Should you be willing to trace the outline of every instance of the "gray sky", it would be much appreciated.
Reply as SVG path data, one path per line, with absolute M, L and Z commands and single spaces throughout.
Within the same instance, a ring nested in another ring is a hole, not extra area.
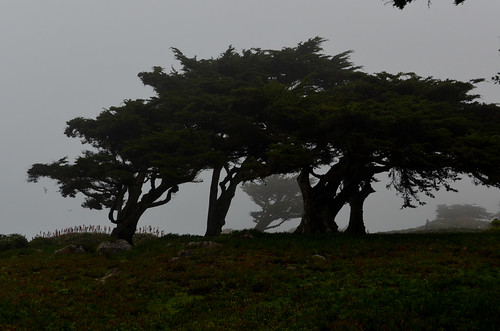
M 467 80 L 479 77 L 488 78 L 500 70 L 500 0 L 469 0 L 456 8 L 450 0 L 434 1 L 429 10 L 426 0 L 420 0 L 400 11 L 380 0 L 265 0 L 240 1 L 230 0 L 144 0 L 140 1 L 122 0 L 71 0 L 21 1 L 0 1 L 0 150 L 2 154 L 0 177 L 0 233 L 21 233 L 30 237 L 42 231 L 51 231 L 84 224 L 109 225 L 105 213 L 80 208 L 82 198 L 70 199 L 61 198 L 54 183 L 47 180 L 34 185 L 26 182 L 26 171 L 33 163 L 54 161 L 65 155 L 74 156 L 85 148 L 76 140 L 67 138 L 63 133 L 66 121 L 78 116 L 94 117 L 104 108 L 120 104 L 125 99 L 148 98 L 153 92 L 141 84 L 137 74 L 154 66 L 170 67 L 176 65 L 169 47 L 177 47 L 189 56 L 216 57 L 231 45 L 239 50 L 254 47 L 278 49 L 318 36 L 329 39 L 324 45 L 325 52 L 331 55 L 353 49 L 352 61 L 368 72 L 388 71 L 392 73 L 413 71 L 422 76 Z M 499 190 L 474 187 L 468 179 L 456 184 L 461 193 L 440 193 L 424 207 L 400 211 L 401 201 L 381 183 L 376 193 L 369 197 L 365 213 L 368 231 L 372 232 L 407 228 L 424 224 L 426 218 L 433 219 L 436 204 L 473 203 L 486 207 L 490 212 L 497 212 L 500 198 Z M 147 213 L 139 225 L 156 225 L 166 232 L 204 234 L 208 194 L 208 183 L 185 185 L 170 204 Z M 228 228 L 243 228 L 253 226 L 248 213 L 256 206 L 242 193 L 236 199 L 228 217 Z M 476 92 L 482 95 L 485 102 L 500 102 L 500 87 L 489 83 L 482 83 Z M 339 226 L 346 226 L 345 212 L 338 217 Z

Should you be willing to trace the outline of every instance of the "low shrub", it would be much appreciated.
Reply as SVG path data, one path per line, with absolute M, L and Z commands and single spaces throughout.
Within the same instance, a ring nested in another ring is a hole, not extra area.
M 25 236 L 18 234 L 11 234 L 9 235 L 0 235 L 0 251 L 3 251 L 16 248 L 22 248 L 27 247 L 28 243 L 28 241 Z
M 490 223 L 492 228 L 500 229 L 500 220 L 496 218 L 494 220 L 493 219 L 491 223 Z
M 69 233 L 51 237 L 36 237 L 29 243 L 32 248 L 39 248 L 49 247 L 53 248 L 66 246 L 71 244 L 83 247 L 86 251 L 95 251 L 97 247 L 102 241 L 106 241 L 110 239 L 110 235 L 105 233 L 94 233 L 85 232 L 81 233 Z
M 489 228 L 485 231 L 492 232 L 500 232 L 500 221 L 497 217 L 490 222 Z
M 91 225 L 81 225 L 60 230 L 41 232 L 32 239 L 29 244 L 29 247 L 34 249 L 51 250 L 72 244 L 74 245 L 81 246 L 88 252 L 94 252 L 99 244 L 104 241 L 112 241 L 117 239 L 111 236 L 112 228 L 105 226 L 104 227 Z M 143 226 L 145 227 L 138 228 L 133 238 L 134 244 L 141 244 L 152 241 L 164 235 L 164 231 L 161 231 L 157 228 L 149 226 Z

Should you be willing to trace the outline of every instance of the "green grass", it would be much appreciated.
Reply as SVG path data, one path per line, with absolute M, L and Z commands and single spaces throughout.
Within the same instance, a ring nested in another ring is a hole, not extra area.
M 40 238 L 32 240 L 27 247 L 0 252 L 0 329 L 127 330 L 141 329 L 220 330 L 264 329 L 269 330 L 368 330 L 372 329 L 431 330 L 496 330 L 500 324 L 500 233 L 416 234 L 372 235 L 360 237 L 340 234 L 327 235 L 261 234 L 252 232 L 254 238 L 242 238 L 241 233 L 211 239 L 221 245 L 215 247 L 187 246 L 188 242 L 206 240 L 202 237 L 169 235 L 155 239 L 146 236 L 129 252 L 113 256 L 102 256 L 95 253 L 95 248 L 102 237 L 76 234 L 63 238 Z M 85 246 L 89 252 L 81 255 L 54 255 L 53 251 L 70 243 Z M 180 251 L 190 251 L 186 256 L 178 257 Z M 114 273 L 103 282 L 102 277 Z

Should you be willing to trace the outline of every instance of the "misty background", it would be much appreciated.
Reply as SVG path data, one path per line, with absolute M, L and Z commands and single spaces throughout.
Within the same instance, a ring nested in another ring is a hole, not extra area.
M 34 162 L 48 163 L 65 156 L 74 157 L 87 147 L 63 134 L 66 121 L 76 117 L 95 117 L 105 108 L 120 105 L 124 99 L 149 98 L 154 94 L 151 89 L 142 85 L 136 74 L 156 66 L 167 68 L 178 66 L 169 47 L 179 48 L 184 54 L 201 58 L 216 57 L 231 45 L 238 51 L 249 48 L 280 49 L 317 36 L 329 39 L 323 45 L 325 53 L 332 55 L 348 50 L 354 50 L 351 60 L 369 73 L 384 71 L 392 73 L 407 72 L 444 79 L 468 80 L 483 77 L 487 79 L 475 92 L 481 95 L 484 102 L 500 102 L 500 88 L 488 79 L 500 70 L 500 1 L 489 0 L 467 1 L 462 5 L 454 6 L 451 0 L 434 1 L 429 9 L 426 0 L 415 1 L 401 12 L 382 0 L 344 0 L 328 1 L 271 0 L 236 1 L 232 0 L 108 1 L 33 0 L 33 1 L 0 1 L 0 149 L 1 155 L 0 188 L 0 234 L 20 233 L 30 237 L 42 232 L 82 225 L 110 226 L 106 211 L 92 211 L 81 207 L 82 197 L 64 199 L 59 194 L 54 181 L 42 180 L 38 184 L 27 183 L 26 171 Z M 386 190 L 384 180 L 374 186 L 377 192 L 367 199 L 365 211 L 366 226 L 369 233 L 417 227 L 434 218 L 437 204 L 477 204 L 496 214 L 500 197 L 499 190 L 474 185 L 466 178 L 454 185 L 460 193 L 438 191 L 434 199 L 425 198 L 427 205 L 414 209 L 399 210 L 403 201 L 392 191 Z M 166 205 L 146 212 L 138 226 L 153 226 L 170 233 L 204 234 L 208 204 L 209 174 L 204 172 L 201 183 L 182 185 L 173 200 Z M 258 209 L 240 189 L 228 214 L 226 227 L 237 229 L 254 227 L 249 211 Z M 347 213 L 342 212 L 336 220 L 341 228 L 347 226 Z M 296 226 L 297 222 L 285 223 L 283 230 Z

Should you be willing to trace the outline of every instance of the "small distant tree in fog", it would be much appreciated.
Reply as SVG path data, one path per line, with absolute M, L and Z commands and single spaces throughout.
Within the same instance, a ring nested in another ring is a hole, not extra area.
M 260 231 L 264 231 L 278 227 L 289 220 L 301 217 L 302 213 L 302 198 L 296 177 L 289 177 L 282 175 L 273 175 L 259 181 L 245 183 L 242 187 L 244 192 L 248 194 L 252 201 L 259 206 L 262 210 L 249 212 L 256 224 L 254 228 Z
M 454 204 L 450 206 L 443 204 L 437 205 L 436 214 L 436 219 L 439 220 L 446 219 L 450 220 L 462 218 L 477 220 L 487 220 L 494 216 L 490 213 L 483 207 L 471 204 Z

